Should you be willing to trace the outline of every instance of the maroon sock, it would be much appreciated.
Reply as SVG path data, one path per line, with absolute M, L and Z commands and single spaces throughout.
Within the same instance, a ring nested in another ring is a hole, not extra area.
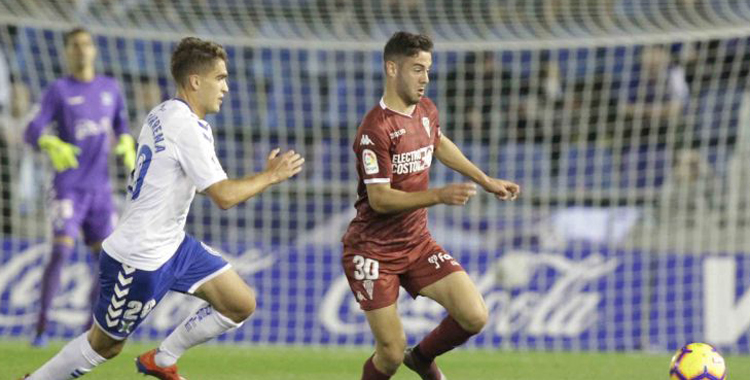
M 387 380 L 391 378 L 391 376 L 384 374 L 377 369 L 374 364 L 373 360 L 374 354 L 366 361 L 363 367 L 363 372 L 361 380 Z
M 448 315 L 439 325 L 426 336 L 417 346 L 419 355 L 428 362 L 430 362 L 440 355 L 451 350 L 456 347 L 464 343 L 474 334 L 467 331 L 462 328 L 457 321 Z

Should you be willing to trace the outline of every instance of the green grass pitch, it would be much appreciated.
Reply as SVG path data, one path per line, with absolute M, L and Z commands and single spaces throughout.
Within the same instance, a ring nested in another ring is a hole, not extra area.
M 449 353 L 437 360 L 450 380 L 541 380 L 546 379 L 569 380 L 617 380 L 668 379 L 667 371 L 670 355 L 659 354 L 655 355 L 635 353 L 567 353 L 478 350 L 465 349 Z M 263 346 L 239 346 L 208 344 L 190 350 L 179 362 L 180 373 L 189 380 L 240 380 L 253 379 L 286 380 L 298 379 L 311 380 L 358 380 L 362 363 L 370 355 L 370 350 L 351 348 L 318 348 Z M 45 349 L 32 349 L 26 341 L 6 340 L 0 342 L 0 379 L 14 379 L 41 364 L 57 352 L 63 343 L 55 342 Z M 99 367 L 83 378 L 112 380 L 129 379 L 141 379 L 141 375 L 136 375 L 133 360 L 136 355 L 154 346 L 158 343 L 132 343 L 128 344 L 121 355 Z M 728 356 L 729 379 L 750 379 L 750 360 L 746 357 Z M 397 380 L 420 380 L 403 366 L 392 379 Z

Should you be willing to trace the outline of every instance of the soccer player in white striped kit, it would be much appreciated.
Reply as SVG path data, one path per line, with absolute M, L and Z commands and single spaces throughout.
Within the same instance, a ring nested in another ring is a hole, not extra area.
M 211 127 L 203 119 L 206 114 L 218 112 L 227 89 L 227 54 L 220 45 L 189 36 L 181 41 L 172 55 L 171 70 L 178 88 L 176 97 L 159 105 L 148 114 L 138 140 L 137 166 L 131 176 L 124 214 L 112 235 L 104 241 L 100 267 L 101 292 L 94 313 L 94 325 L 90 331 L 72 340 L 54 357 L 26 378 L 52 380 L 77 378 L 117 355 L 123 348 L 125 341 L 169 290 L 198 296 L 207 302 L 179 325 L 158 347 L 136 358 L 137 371 L 165 380 L 180 380 L 175 362 L 187 349 L 240 326 L 254 311 L 256 303 L 253 291 L 218 253 L 184 232 L 185 221 L 196 190 L 206 194 L 222 209 L 228 209 L 262 192 L 270 186 L 288 179 L 301 171 L 305 159 L 291 150 L 280 155 L 277 148 L 269 154 L 266 170 L 256 175 L 240 179 L 228 179 L 216 156 Z

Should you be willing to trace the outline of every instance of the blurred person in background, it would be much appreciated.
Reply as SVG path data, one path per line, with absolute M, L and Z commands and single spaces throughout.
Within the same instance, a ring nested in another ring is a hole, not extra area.
M 511 78 L 510 73 L 501 71 L 497 65 L 495 58 L 495 52 L 484 51 L 466 53 L 463 64 L 459 64 L 446 76 L 445 89 L 448 110 L 447 117 L 448 123 L 458 136 L 459 141 L 473 140 L 487 144 L 489 138 L 492 114 L 508 107 L 511 87 Z
M 55 172 L 51 205 L 49 207 L 53 230 L 53 248 L 42 277 L 40 307 L 32 343 L 36 347 L 46 345 L 48 317 L 55 294 L 59 288 L 62 267 L 73 251 L 76 239 L 81 232 L 93 255 L 93 268 L 98 268 L 98 257 L 102 242 L 113 230 L 116 216 L 108 170 L 108 156 L 113 143 L 115 153 L 120 156 L 128 172 L 135 167 L 135 141 L 128 132 L 127 113 L 120 88 L 113 78 L 95 74 L 95 63 L 97 51 L 92 35 L 84 28 L 76 28 L 64 34 L 64 52 L 70 74 L 51 83 L 44 93 L 39 111 L 25 131 L 24 139 L 28 144 L 45 152 L 49 157 Z M 93 284 L 90 296 L 92 304 L 96 298 L 98 290 L 97 276 L 92 273 Z
M 4 130 L 6 140 L 8 144 L 8 153 L 13 158 L 10 162 L 9 175 L 16 178 L 11 184 L 13 199 L 12 203 L 16 205 L 20 215 L 33 215 L 38 211 L 43 200 L 42 184 L 45 178 L 45 173 L 38 169 L 44 165 L 41 155 L 35 153 L 32 148 L 22 143 L 24 132 L 22 127 L 28 125 L 38 111 L 38 105 L 33 105 L 31 99 L 31 93 L 27 85 L 23 81 L 13 78 L 10 85 L 11 95 L 10 111 L 8 112 Z
M 677 63 L 672 61 L 671 55 L 665 46 L 658 45 L 644 47 L 641 53 L 640 65 L 627 85 L 628 89 L 626 99 L 621 99 L 624 122 L 621 129 L 615 131 L 613 136 L 616 145 L 638 148 L 656 147 L 663 146 L 670 139 L 675 139 L 677 131 L 683 122 L 683 112 L 689 98 L 689 90 L 687 82 L 685 69 Z

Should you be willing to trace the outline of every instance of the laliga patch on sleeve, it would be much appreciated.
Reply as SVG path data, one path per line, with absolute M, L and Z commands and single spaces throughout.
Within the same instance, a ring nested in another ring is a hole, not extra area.
M 379 169 L 376 155 L 373 151 L 368 149 L 364 149 L 362 154 L 362 158 L 365 174 L 370 175 L 378 173 Z

